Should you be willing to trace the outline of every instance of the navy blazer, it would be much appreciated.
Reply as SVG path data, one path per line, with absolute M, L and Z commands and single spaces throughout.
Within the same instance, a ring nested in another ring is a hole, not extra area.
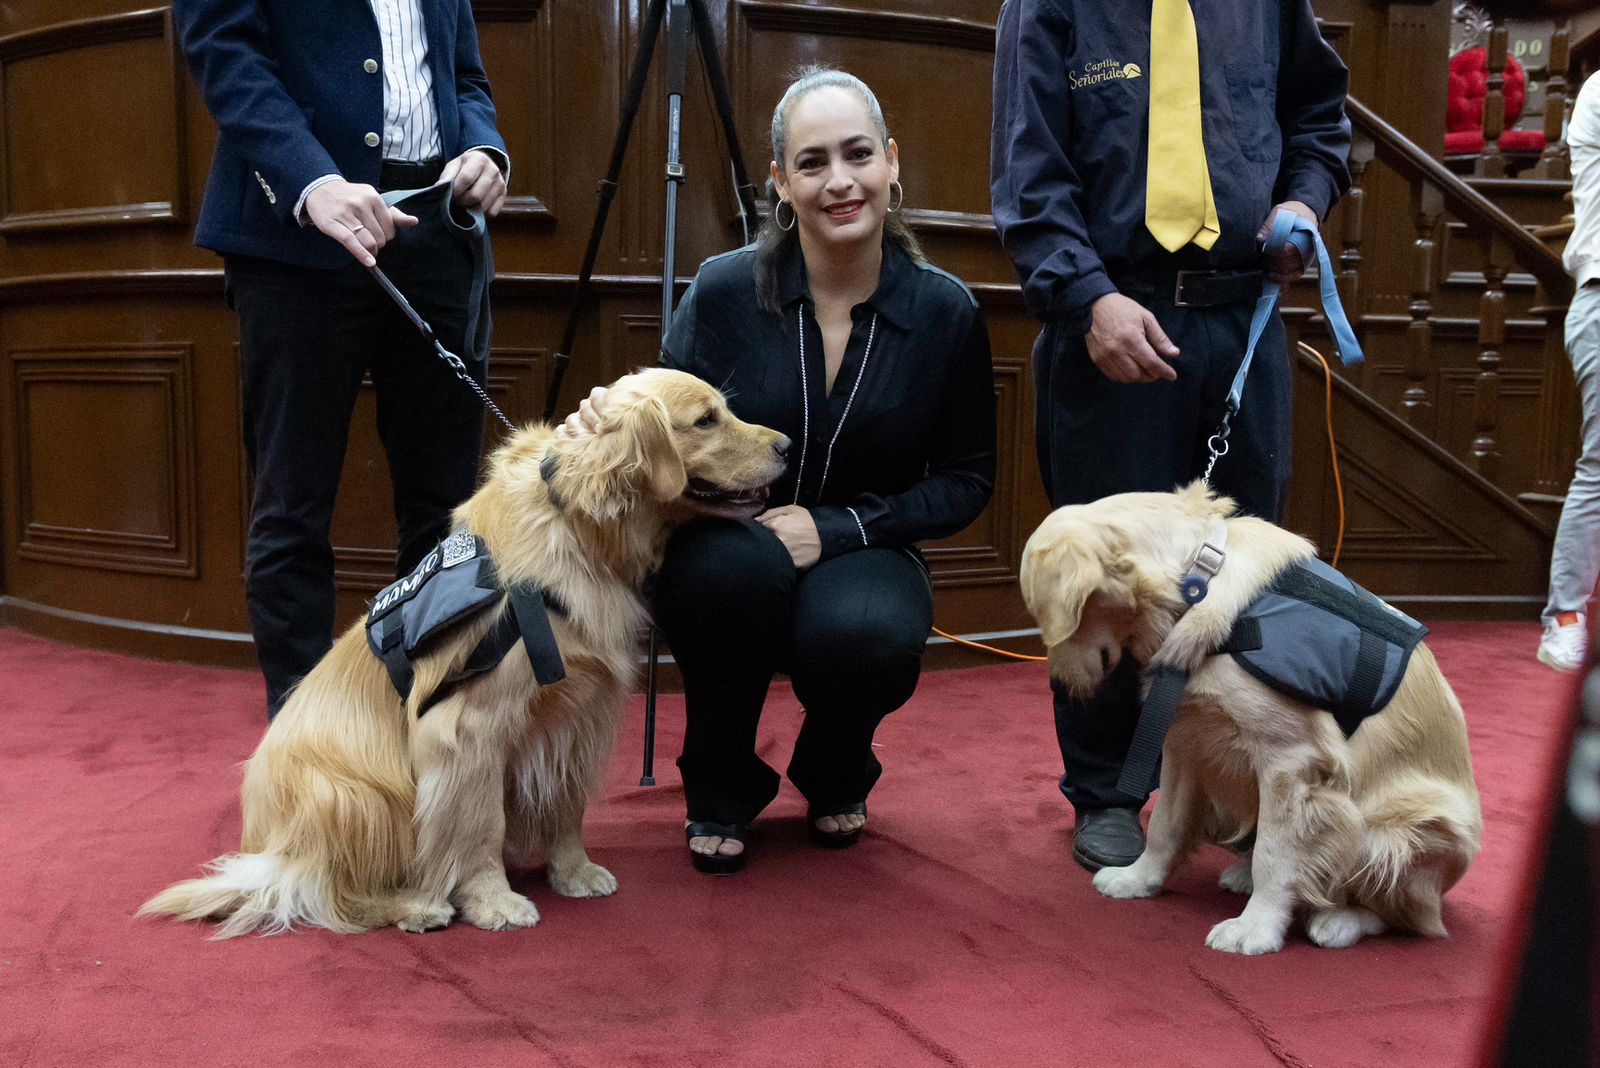
M 376 185 L 380 174 L 383 121 L 382 47 L 377 20 L 367 0 L 174 0 L 173 11 L 184 54 L 220 130 L 194 241 L 205 248 L 311 266 L 334 267 L 349 261 L 349 253 L 310 225 L 299 226 L 291 213 L 305 186 L 321 176 L 337 173 L 352 182 Z M 489 146 L 505 152 L 481 59 L 469 0 L 419 0 L 426 31 L 443 155 L 448 161 L 471 147 Z

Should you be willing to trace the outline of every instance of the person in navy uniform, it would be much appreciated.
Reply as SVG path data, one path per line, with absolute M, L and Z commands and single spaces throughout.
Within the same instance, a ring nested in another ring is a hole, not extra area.
M 1051 507 L 1087 502 L 1122 491 L 1168 491 L 1202 475 L 1232 377 L 1243 355 L 1253 307 L 1265 277 L 1288 283 L 1303 272 L 1300 254 L 1291 247 L 1267 263 L 1258 243 L 1276 211 L 1293 211 L 1317 223 L 1348 186 L 1347 69 L 1321 36 L 1309 0 L 1150 0 L 1130 5 L 1088 0 L 1005 0 L 997 23 L 990 185 L 996 226 L 1020 278 L 1027 308 L 1045 324 L 1034 348 L 1038 460 Z M 1139 665 L 1128 658 L 1089 701 L 1054 692 L 1055 721 L 1064 767 L 1060 788 L 1076 811 L 1073 857 L 1089 870 L 1132 863 L 1144 848 L 1138 813 L 1146 799 L 1115 788 L 1138 715 Z M 1290 368 L 1282 322 L 1274 316 L 1257 350 L 1225 456 L 1218 462 L 1211 483 L 1249 513 L 1280 520 L 1290 468 Z
M 175 0 L 174 19 L 186 57 L 219 130 L 195 240 L 224 257 L 227 298 L 239 314 L 244 442 L 255 481 L 245 561 L 246 599 L 272 717 L 290 688 L 331 646 L 335 604 L 331 519 L 353 409 L 364 373 L 370 373 L 393 486 L 398 535 L 396 576 L 407 575 L 447 530 L 450 510 L 474 489 L 482 434 L 482 406 L 365 271 L 388 248 L 381 265 L 452 352 L 467 355 L 471 375 L 481 383 L 486 373 L 487 322 L 471 298 L 483 290 L 487 251 L 477 259 L 445 216 L 453 206 L 496 214 L 504 201 L 509 160 L 499 134 L 468 0 Z M 380 193 L 448 182 L 452 188 L 419 218 L 384 203 Z

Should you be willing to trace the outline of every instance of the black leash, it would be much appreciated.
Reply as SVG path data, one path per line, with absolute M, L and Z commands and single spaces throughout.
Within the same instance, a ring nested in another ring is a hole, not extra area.
M 443 346 L 429 323 L 420 316 L 407 299 L 378 266 L 374 265 L 367 268 L 369 272 L 437 353 L 452 369 L 457 378 L 467 384 L 487 407 L 510 432 L 518 429 L 497 406 L 486 391 L 468 372 L 463 359 Z M 487 264 L 485 236 L 487 225 L 483 213 L 476 209 L 470 209 L 471 225 L 459 228 L 468 232 L 474 253 L 475 270 L 466 338 L 469 345 L 474 343 L 481 312 L 481 305 L 487 283 Z M 420 189 L 396 191 L 384 195 L 385 202 L 395 207 L 407 200 L 442 188 L 445 192 L 436 195 L 449 198 L 448 184 Z M 446 217 L 450 218 L 448 203 L 444 209 Z

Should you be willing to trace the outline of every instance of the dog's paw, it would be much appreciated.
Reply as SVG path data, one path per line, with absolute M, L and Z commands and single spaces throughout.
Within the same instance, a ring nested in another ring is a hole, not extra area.
M 577 898 L 610 896 L 618 889 L 616 877 L 606 869 L 589 861 L 584 863 L 570 870 L 557 871 L 553 869 L 550 873 L 550 883 L 555 892 L 564 896 Z
M 1282 950 L 1284 942 L 1283 923 L 1268 923 L 1241 916 L 1221 922 L 1214 926 L 1207 936 L 1206 944 L 1216 950 L 1244 955 L 1258 955 Z
M 1221 873 L 1218 881 L 1220 887 L 1231 892 L 1247 896 L 1253 893 L 1252 863 L 1248 856 L 1237 861 Z
M 416 899 L 403 902 L 395 912 L 394 924 L 407 932 L 420 933 L 449 926 L 455 911 L 447 902 L 439 902 L 428 900 Z
M 1138 864 L 1125 867 L 1103 868 L 1093 876 L 1093 885 L 1102 895 L 1118 899 L 1131 899 L 1152 897 L 1158 894 L 1162 887 L 1162 879 L 1141 871 Z
M 1353 945 L 1364 937 L 1382 933 L 1386 928 L 1384 921 L 1370 910 L 1362 908 L 1320 909 L 1311 915 L 1307 923 L 1307 932 L 1310 939 L 1318 945 L 1327 948 L 1346 948 Z
M 461 902 L 461 915 L 466 921 L 482 929 L 497 931 L 532 927 L 539 922 L 540 916 L 533 902 L 526 897 L 508 889 L 502 889 L 463 896 Z

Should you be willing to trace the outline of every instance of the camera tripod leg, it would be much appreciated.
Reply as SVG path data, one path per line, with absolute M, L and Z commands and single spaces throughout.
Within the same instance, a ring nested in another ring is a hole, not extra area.
M 560 392 L 612 202 L 615 197 L 629 139 L 642 99 L 651 59 L 665 21 L 668 38 L 667 78 L 669 111 L 666 180 L 665 239 L 663 253 L 661 326 L 664 339 L 672 316 L 675 273 L 677 194 L 685 174 L 680 155 L 682 106 L 687 73 L 687 52 L 690 32 L 695 34 L 733 167 L 737 197 L 746 235 L 751 231 L 756 217 L 755 190 L 745 166 L 733 114 L 732 101 L 704 0 L 651 0 L 643 21 L 639 50 L 632 68 L 607 174 L 599 186 L 600 199 L 560 344 L 555 351 L 544 416 L 546 422 L 555 419 Z M 659 634 L 653 626 L 650 633 L 646 691 L 644 764 L 640 785 L 655 785 L 653 770 Z

